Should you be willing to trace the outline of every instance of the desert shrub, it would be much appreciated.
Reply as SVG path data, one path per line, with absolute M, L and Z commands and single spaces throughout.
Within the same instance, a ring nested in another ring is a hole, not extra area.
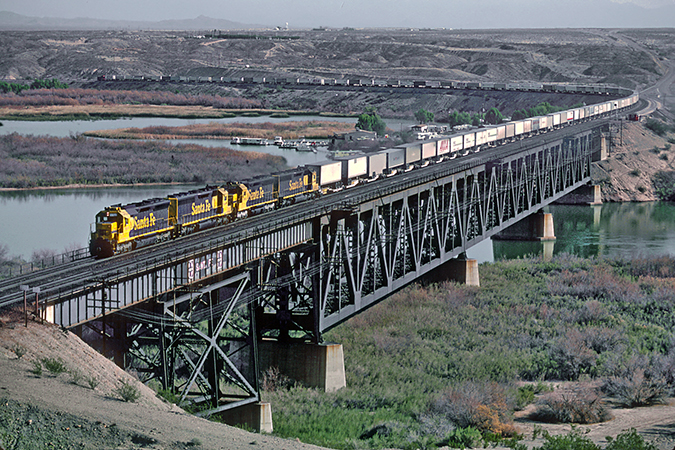
M 478 446 L 482 440 L 482 435 L 478 429 L 471 427 L 465 428 L 457 428 L 447 434 L 445 441 L 441 444 L 453 448 L 457 448 L 461 449 L 470 448 L 474 448 Z
M 636 168 L 629 172 L 630 175 L 635 176 L 639 176 L 641 173 L 640 169 Z
M 547 433 L 544 434 L 545 442 L 539 449 L 542 450 L 601 450 L 600 447 L 595 444 L 588 438 L 584 436 L 577 430 L 572 430 L 571 432 L 565 435 L 559 435 L 553 436 Z
M 505 422 L 511 406 L 504 386 L 491 382 L 486 383 L 466 382 L 458 386 L 450 388 L 435 401 L 431 408 L 434 413 L 442 415 L 459 428 L 475 428 L 482 432 L 493 433 L 502 436 L 509 436 L 515 434 L 515 430 L 513 426 Z
M 76 369 L 73 369 L 69 371 L 69 373 L 71 377 L 71 383 L 77 385 L 79 385 L 83 380 L 84 382 L 84 376 L 81 371 L 80 371 Z
M 157 396 L 172 404 L 178 404 L 180 400 L 180 397 L 175 394 L 175 393 L 168 389 L 159 389 L 157 392 Z
M 121 386 L 117 388 L 114 392 L 121 397 L 122 400 L 126 402 L 135 402 L 140 398 L 141 394 L 139 388 L 134 384 L 123 380 Z
M 594 299 L 586 301 L 580 309 L 575 313 L 575 318 L 578 323 L 586 325 L 599 323 L 604 321 L 608 318 L 609 314 L 606 307 L 599 301 Z
M 607 437 L 608 444 L 605 448 L 605 450 L 657 450 L 658 448 L 653 443 L 645 442 L 643 437 L 637 433 L 636 429 L 631 429 L 618 435 L 615 439 L 611 437 Z
M 675 199 L 675 172 L 671 171 L 657 171 L 652 178 L 652 184 L 653 184 L 655 193 L 660 200 L 671 201 Z
M 272 392 L 282 389 L 287 389 L 293 386 L 295 382 L 287 376 L 281 373 L 278 367 L 274 366 L 275 367 L 271 367 L 264 371 L 261 382 L 261 387 L 263 391 Z
M 537 403 L 537 409 L 531 416 L 532 419 L 545 422 L 558 423 L 577 423 L 582 424 L 602 422 L 609 419 L 610 415 L 603 401 L 595 390 L 584 385 L 579 385 L 573 389 L 563 392 L 554 392 L 543 396 Z
M 672 380 L 672 362 L 664 363 L 664 358 L 656 356 L 651 359 L 643 355 L 634 355 L 627 363 L 604 381 L 602 391 L 616 398 L 619 403 L 627 407 L 646 406 L 662 402 L 670 393 L 671 389 L 670 384 Z
M 37 377 L 41 377 L 43 373 L 43 369 L 41 361 L 35 360 L 33 362 L 33 368 L 31 369 L 31 373 Z
M 593 374 L 596 366 L 597 353 L 590 348 L 587 343 L 584 334 L 580 331 L 576 329 L 569 329 L 564 335 L 559 337 L 551 347 L 549 352 L 551 359 L 556 364 L 557 377 L 563 380 L 577 380 L 581 374 Z
M 16 344 L 12 347 L 12 351 L 16 354 L 17 358 L 17 359 L 21 359 L 26 353 L 27 352 L 26 348 L 18 344 Z
M 42 363 L 47 370 L 54 375 L 58 375 L 67 371 L 67 368 L 64 361 L 60 358 L 43 358 Z
M 627 376 L 621 377 L 612 376 L 606 379 L 603 385 L 603 391 L 616 398 L 620 404 L 630 408 L 641 406 L 646 406 L 662 402 L 670 390 L 668 385 L 661 380 L 655 380 L 645 376 L 644 370 L 640 369 L 635 369 L 632 373 Z
M 88 377 L 87 377 L 86 381 L 90 389 L 93 390 L 98 386 L 99 382 L 99 381 L 96 377 L 92 376 Z
M 658 120 L 650 118 L 646 120 L 645 126 L 653 132 L 659 136 L 663 136 L 669 131 L 670 127 L 664 123 Z

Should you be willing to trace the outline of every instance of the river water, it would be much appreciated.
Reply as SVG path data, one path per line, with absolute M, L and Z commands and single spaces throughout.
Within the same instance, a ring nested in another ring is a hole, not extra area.
M 548 209 L 553 213 L 556 241 L 547 243 L 487 240 L 469 250 L 468 256 L 482 262 L 505 258 L 514 258 L 532 254 L 549 254 L 569 253 L 584 257 L 605 256 L 675 255 L 675 204 L 660 202 L 640 203 L 606 204 L 599 206 L 581 206 L 553 205 Z M 51 250 L 59 253 L 66 249 L 87 247 L 90 227 L 96 213 L 108 205 L 133 202 L 149 198 L 160 197 L 200 186 L 176 186 L 63 189 L 0 192 L 0 246 L 7 246 L 10 255 L 19 255 L 28 260 L 36 250 Z M 22 134 L 65 136 L 90 130 L 157 125 L 177 126 L 192 123 L 207 123 L 215 120 L 202 120 L 136 118 L 117 120 L 60 122 L 3 122 L 0 134 L 16 132 Z M 326 159 L 326 153 L 302 153 L 265 146 L 257 150 L 286 156 L 291 166 Z M 304 117 L 273 119 L 268 117 L 219 119 L 219 121 L 325 120 L 325 117 Z M 223 145 L 236 148 L 225 141 L 202 140 L 174 141 L 208 145 Z M 244 150 L 253 149 L 247 145 Z

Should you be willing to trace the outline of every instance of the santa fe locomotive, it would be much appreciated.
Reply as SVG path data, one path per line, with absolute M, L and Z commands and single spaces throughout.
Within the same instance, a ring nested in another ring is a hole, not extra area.
M 500 124 L 407 144 L 376 152 L 308 165 L 265 176 L 200 189 L 124 205 L 119 204 L 108 207 L 97 214 L 90 241 L 90 253 L 98 258 L 106 257 L 227 223 L 246 216 L 356 185 L 360 183 L 374 181 L 381 177 L 454 158 L 565 126 L 617 113 L 635 105 L 639 99 L 637 93 L 628 97 L 540 116 Z

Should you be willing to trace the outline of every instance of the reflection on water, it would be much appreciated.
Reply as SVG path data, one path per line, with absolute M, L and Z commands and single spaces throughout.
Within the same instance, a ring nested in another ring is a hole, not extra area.
M 675 255 L 675 204 L 664 202 L 649 202 L 647 203 L 611 203 L 595 206 L 552 205 L 549 209 L 553 215 L 556 240 L 551 243 L 512 241 L 493 241 L 491 246 L 493 251 L 491 258 L 485 258 L 482 253 L 472 257 L 486 261 L 497 259 L 509 259 L 531 255 L 541 255 L 546 245 L 554 248 L 546 250 L 555 255 L 565 253 L 573 254 L 582 257 L 626 257 L 656 255 Z
M 583 257 L 598 256 L 675 255 L 675 205 L 670 203 L 640 203 L 606 204 L 599 206 L 582 206 L 552 205 L 549 209 L 553 216 L 557 240 L 551 243 L 512 241 L 485 241 L 470 249 L 467 254 L 481 262 L 529 255 L 571 253 Z M 182 186 L 101 188 L 0 192 L 0 245 L 8 245 L 10 255 L 20 255 L 28 258 L 34 250 L 47 249 L 62 251 L 66 246 L 81 248 L 88 245 L 89 227 L 97 212 L 111 204 L 132 202 L 155 197 L 163 197 L 171 193 L 190 189 L 196 186 Z M 262 116 L 213 119 L 138 118 L 111 120 L 55 122 L 3 121 L 0 134 L 14 133 L 65 137 L 91 130 L 154 126 L 173 126 L 217 122 L 223 123 L 238 122 L 252 123 L 317 120 L 332 120 L 356 123 L 356 118 L 329 118 L 318 116 L 294 116 L 287 118 L 274 118 Z M 235 146 L 226 141 L 210 140 L 179 140 L 172 143 L 193 143 L 209 146 L 225 146 L 246 151 L 260 151 L 285 157 L 290 166 L 310 163 L 326 159 L 326 152 L 301 153 L 272 146 Z M 387 121 L 389 127 L 396 130 L 407 128 L 413 121 Z
M 611 203 L 598 206 L 583 206 L 553 205 L 549 207 L 554 219 L 556 240 L 552 242 L 497 241 L 487 240 L 470 249 L 466 255 L 481 262 L 532 255 L 569 253 L 583 257 L 608 256 L 675 255 L 675 204 L 663 202 L 647 203 Z M 0 192 L 0 245 L 8 245 L 10 255 L 20 255 L 28 259 L 34 250 L 49 249 L 59 252 L 68 247 L 82 248 L 88 245 L 89 230 L 96 214 L 106 206 L 118 203 L 128 203 L 156 197 L 164 197 L 172 193 L 193 189 L 202 185 L 175 185 L 171 186 L 70 189 Z
M 107 206 L 118 203 L 127 203 L 140 201 L 148 198 L 163 197 L 173 193 L 193 189 L 192 185 L 174 185 L 138 188 L 131 187 L 105 188 L 62 189 L 0 192 L 0 245 L 7 245 L 10 255 L 19 255 L 29 259 L 33 251 L 48 249 L 61 253 L 66 248 L 85 248 L 88 244 L 90 225 L 94 220 L 95 214 Z

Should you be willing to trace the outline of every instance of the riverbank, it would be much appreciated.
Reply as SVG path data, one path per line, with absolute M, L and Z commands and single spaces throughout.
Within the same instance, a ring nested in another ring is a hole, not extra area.
M 601 186 L 603 202 L 622 202 L 668 200 L 656 178 L 658 174 L 675 174 L 675 133 L 665 133 L 661 136 L 645 126 L 645 122 L 625 122 L 620 123 L 620 128 L 613 130 L 610 137 L 610 151 L 608 159 L 593 164 L 591 172 L 591 183 Z
M 174 145 L 163 142 L 137 141 L 116 141 L 91 139 L 81 136 L 65 138 L 23 136 L 13 134 L 0 136 L 0 158 L 3 162 L 0 172 L 0 188 L 38 188 L 54 186 L 89 185 L 136 185 L 146 183 L 212 183 L 220 181 L 240 180 L 285 169 L 287 165 L 285 158 L 264 153 L 238 151 L 225 147 L 208 147 L 192 144 L 180 144 Z
M 25 188 L 12 188 L 0 187 L 0 192 L 26 192 L 44 190 L 86 189 L 92 188 L 95 189 L 111 188 L 130 187 L 156 187 L 178 185 L 184 185 L 187 183 L 181 182 L 174 182 L 162 183 L 159 182 L 155 183 L 134 183 L 124 184 L 120 183 L 104 184 L 74 184 L 58 186 L 27 187 Z M 194 185 L 197 186 L 202 184 L 200 182 Z
M 125 104 L 111 104 L 109 105 L 59 105 L 35 107 L 0 107 L 0 120 L 55 121 L 82 120 L 95 120 L 131 117 L 179 118 L 188 119 L 213 119 L 230 118 L 238 116 L 247 116 L 251 117 L 264 116 L 277 117 L 310 115 L 314 116 L 335 117 L 355 117 L 355 114 L 325 113 L 318 113 L 314 111 L 269 109 L 223 109 L 210 106 L 143 105 Z
M 226 140 L 235 137 L 246 137 L 268 139 L 271 143 L 278 135 L 285 140 L 298 139 L 302 137 L 309 139 L 330 139 L 335 135 L 354 131 L 355 126 L 351 123 L 332 121 L 295 121 L 274 123 L 270 122 L 244 123 L 237 122 L 229 123 L 194 124 L 185 126 L 170 127 L 164 126 L 154 126 L 142 128 L 123 128 L 112 130 L 99 130 L 84 132 L 85 136 L 110 139 L 141 139 L 164 140 L 187 139 L 207 139 Z

